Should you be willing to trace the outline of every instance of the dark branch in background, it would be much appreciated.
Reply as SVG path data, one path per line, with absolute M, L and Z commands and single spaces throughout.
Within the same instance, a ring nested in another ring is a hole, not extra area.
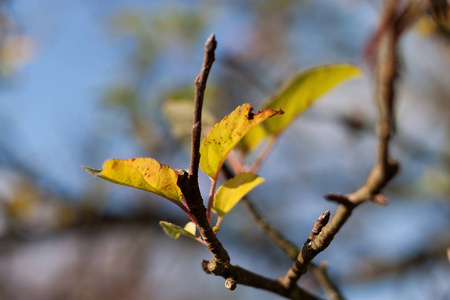
M 449 263 L 446 253 L 446 251 L 450 244 L 450 237 L 447 232 L 435 235 L 435 233 L 422 243 L 427 246 L 412 254 L 407 255 L 399 259 L 388 261 L 385 259 L 376 259 L 369 257 L 364 258 L 365 264 L 361 268 L 349 276 L 346 280 L 359 283 L 388 277 L 397 276 L 401 274 L 410 274 L 413 269 L 419 269 L 426 270 L 432 261 L 442 265 Z
M 336 285 L 332 282 L 328 276 L 327 272 L 327 268 L 326 264 L 322 263 L 318 266 L 315 266 L 311 265 L 310 268 L 314 276 L 317 280 L 324 290 L 327 296 L 330 300 L 344 300 L 344 299 L 341 293 Z

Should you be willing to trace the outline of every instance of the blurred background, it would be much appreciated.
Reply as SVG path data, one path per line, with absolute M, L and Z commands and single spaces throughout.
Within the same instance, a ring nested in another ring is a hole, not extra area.
M 268 1 L 204 1 L 82 0 L 18 1 L 0 1 L 0 299 L 280 299 L 271 294 L 240 285 L 233 293 L 225 289 L 223 279 L 204 274 L 200 267 L 200 260 L 211 258 L 205 246 L 186 238 L 174 240 L 165 235 L 157 223 L 162 219 L 182 226 L 190 220 L 179 208 L 157 196 L 90 177 L 79 165 L 97 168 L 108 158 L 152 157 L 175 168 L 189 168 L 188 144 L 192 118 L 193 82 L 200 69 L 205 39 L 212 33 L 216 34 L 218 47 L 206 94 L 204 116 L 205 130 L 240 104 L 248 102 L 257 107 L 278 89 L 281 83 L 305 68 L 333 62 L 351 62 L 365 70 L 362 77 L 346 83 L 325 96 L 285 132 L 258 173 L 267 180 L 249 196 L 265 218 L 299 246 L 304 242 L 318 216 L 329 208 L 333 212 L 336 207 L 321 197 L 328 192 L 350 193 L 362 185 L 375 160 L 376 137 L 373 130 L 377 109 L 373 102 L 373 79 L 362 58 L 365 47 L 378 25 L 381 5 L 379 1 L 340 0 Z M 390 205 L 382 207 L 369 203 L 358 208 L 328 249 L 314 260 L 318 263 L 327 261 L 330 275 L 348 299 L 450 299 L 450 267 L 446 250 L 450 244 L 450 31 L 433 23 L 429 15 L 425 15 L 402 39 L 400 80 L 397 85 L 398 130 L 393 143 L 393 156 L 402 163 L 402 171 L 386 190 Z M 239 204 L 224 220 L 219 236 L 234 263 L 274 279 L 285 273 L 292 263 L 255 225 Z M 323 295 L 315 279 L 308 275 L 301 279 L 300 285 L 319 295 Z M 203 173 L 200 178 L 204 195 L 208 194 L 210 181 Z

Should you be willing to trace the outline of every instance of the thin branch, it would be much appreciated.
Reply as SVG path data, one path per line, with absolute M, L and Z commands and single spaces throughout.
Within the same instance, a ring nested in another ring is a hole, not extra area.
M 248 198 L 249 197 L 244 197 L 240 202 L 244 207 L 257 224 L 270 238 L 278 247 L 278 248 L 284 252 L 286 256 L 293 260 L 298 256 L 299 250 L 296 245 L 285 238 L 276 228 L 271 225 L 263 218 L 259 214 L 253 204 Z
M 314 276 L 323 288 L 329 300 L 344 300 L 344 298 L 338 288 L 330 279 L 327 273 L 327 266 L 323 263 L 318 266 L 313 266 L 312 264 L 310 268 Z
M 243 155 L 242 154 L 237 152 L 236 149 L 232 149 L 229 154 L 227 158 L 227 159 L 235 173 L 236 174 L 240 173 L 244 171 L 244 158 L 239 156 Z
M 348 199 L 349 198 L 345 195 L 331 193 L 326 195 L 323 197 L 327 200 L 335 202 L 338 204 L 344 205 L 345 206 L 352 207 L 355 205 Z
M 198 172 L 200 157 L 200 152 L 199 154 L 202 126 L 201 122 L 202 114 L 202 109 L 207 80 L 213 63 L 215 60 L 215 51 L 217 44 L 214 33 L 207 40 L 205 44 L 205 52 L 203 64 L 200 73 L 195 80 L 195 100 L 194 117 L 192 134 L 191 153 L 191 161 L 189 173 L 189 180 L 192 182 L 198 182 Z
M 323 227 L 328 223 L 330 215 L 330 211 L 328 210 L 320 216 L 315 223 L 313 229 L 312 229 L 310 234 L 308 237 L 308 241 L 312 241 L 316 235 L 320 234 L 320 233 Z
M 218 180 L 218 177 L 219 171 L 217 175 L 214 179 L 211 184 L 210 193 L 209 193 L 207 209 L 207 217 L 209 222 L 210 222 L 210 218 L 212 206 L 213 204 L 215 191 Z
M 240 202 L 244 207 L 252 218 L 257 224 L 271 239 L 292 261 L 298 256 L 299 250 L 294 243 L 287 240 L 277 229 L 272 226 L 262 217 L 248 197 L 244 197 Z M 233 178 L 235 176 L 226 164 L 224 164 L 221 170 L 227 179 Z
M 208 76 L 215 58 L 215 51 L 217 44 L 213 33 L 207 40 L 205 44 L 205 50 L 204 59 L 201 71 L 195 81 L 195 86 L 196 90 L 191 151 L 191 161 L 189 173 L 183 170 L 178 170 L 178 175 L 177 184 L 180 188 L 183 194 L 190 212 L 194 217 L 196 221 L 199 233 L 207 245 L 208 250 L 213 254 L 213 262 L 221 265 L 224 269 L 228 269 L 230 264 L 230 259 L 228 254 L 214 233 L 209 223 L 198 183 L 198 172 L 200 156 L 201 121 L 203 101 Z
M 294 263 L 288 271 L 284 276 L 279 278 L 279 282 L 284 286 L 288 287 L 292 287 L 296 285 L 300 277 L 307 272 L 308 265 L 311 261 L 317 254 L 315 250 L 312 247 L 312 242 L 315 237 L 319 235 L 324 227 L 328 222 L 330 214 L 330 210 L 328 210 L 320 216 L 315 223 L 306 241 L 303 245 Z
M 267 157 L 268 155 L 271 151 L 276 143 L 278 139 L 279 135 L 274 135 L 276 136 L 272 136 L 263 149 L 260 154 L 255 161 L 250 169 L 250 172 L 255 173 L 258 171 L 262 163 Z

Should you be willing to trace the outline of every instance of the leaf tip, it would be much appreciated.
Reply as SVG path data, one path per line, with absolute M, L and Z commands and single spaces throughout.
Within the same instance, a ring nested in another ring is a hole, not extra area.
M 362 76 L 362 71 L 358 66 L 351 63 L 345 63 L 347 64 L 342 64 L 341 67 L 346 68 L 349 70 L 349 78 L 354 77 L 358 77 Z
M 285 112 L 279 107 L 278 106 L 278 110 L 276 114 L 283 115 Z
M 162 228 L 165 233 L 169 236 L 174 239 L 178 239 L 180 235 L 180 234 L 177 230 L 177 226 L 171 223 L 164 221 L 160 221 L 159 224 Z
M 85 170 L 94 177 L 98 176 L 102 171 L 100 168 L 100 170 L 96 169 L 94 169 L 81 165 L 81 169 L 82 168 Z
M 254 108 L 253 106 L 249 105 L 249 109 L 247 114 L 246 117 L 248 120 L 252 120 L 254 116 L 254 113 L 251 112 L 255 109 Z

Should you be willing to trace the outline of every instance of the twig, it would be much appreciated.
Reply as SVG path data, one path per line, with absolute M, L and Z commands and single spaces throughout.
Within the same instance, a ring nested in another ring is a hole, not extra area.
M 255 161 L 250 169 L 250 172 L 255 173 L 258 171 L 262 163 L 266 158 L 273 148 L 276 143 L 278 139 L 279 135 L 276 135 L 271 137 L 260 154 Z
M 314 257 L 318 254 L 315 249 L 312 248 L 312 240 L 320 234 L 322 230 L 329 220 L 330 211 L 328 210 L 320 216 L 315 223 L 306 241 L 303 245 L 294 263 L 288 271 L 284 276 L 279 278 L 279 282 L 284 286 L 289 287 L 295 286 L 297 282 L 302 275 L 307 272 L 308 265 Z
M 353 207 L 354 205 L 348 198 L 347 196 L 339 194 L 338 194 L 331 193 L 326 195 L 323 197 L 327 200 L 335 202 L 338 204 L 345 205 L 343 206 Z
M 235 149 L 232 149 L 229 154 L 227 158 L 228 161 L 232 167 L 236 174 L 243 172 L 244 166 L 244 158 L 242 157 L 242 153 L 238 153 Z
M 206 87 L 207 78 L 215 58 L 214 52 L 217 44 L 213 33 L 207 40 L 205 46 L 205 54 L 202 68 L 195 81 L 196 90 L 191 152 L 191 163 L 189 173 L 184 170 L 179 170 L 177 183 L 183 194 L 190 212 L 197 221 L 197 227 L 201 236 L 206 243 L 208 249 L 213 255 L 213 260 L 216 264 L 220 264 L 224 269 L 228 269 L 230 260 L 227 252 L 217 238 L 212 229 L 207 218 L 206 211 L 200 191 L 198 183 L 198 172 L 200 156 L 201 121 L 203 100 Z
M 192 182 L 198 182 L 198 172 L 200 157 L 200 152 L 199 154 L 202 127 L 201 123 L 202 113 L 202 109 L 207 80 L 213 63 L 215 60 L 215 51 L 217 44 L 214 33 L 207 40 L 205 46 L 205 53 L 202 68 L 200 73 L 195 80 L 195 102 L 191 149 L 191 161 L 189 173 L 189 180 Z
M 344 300 L 344 299 L 341 293 L 336 285 L 332 282 L 328 276 L 327 272 L 327 268 L 326 264 L 323 264 L 323 263 L 318 266 L 311 265 L 311 267 L 310 268 L 315 277 L 324 290 L 329 300 Z
M 287 256 L 292 260 L 296 258 L 299 252 L 299 250 L 294 243 L 289 241 L 275 228 L 268 223 L 261 215 L 254 206 L 248 197 L 244 197 L 240 202 L 244 207 L 256 223 Z M 226 164 L 224 164 L 221 170 L 227 179 L 233 178 L 235 176 Z
M 313 229 L 312 229 L 310 234 L 308 237 L 308 241 L 312 241 L 316 235 L 317 236 L 320 233 L 323 227 L 328 223 L 330 215 L 330 211 L 328 210 L 320 216 L 315 223 Z
M 214 178 L 211 184 L 210 193 L 209 193 L 207 209 L 207 214 L 208 222 L 210 222 L 210 218 L 212 206 L 214 201 L 214 197 L 215 191 L 217 185 L 218 179 L 218 175 L 220 174 L 217 174 L 216 178 Z

